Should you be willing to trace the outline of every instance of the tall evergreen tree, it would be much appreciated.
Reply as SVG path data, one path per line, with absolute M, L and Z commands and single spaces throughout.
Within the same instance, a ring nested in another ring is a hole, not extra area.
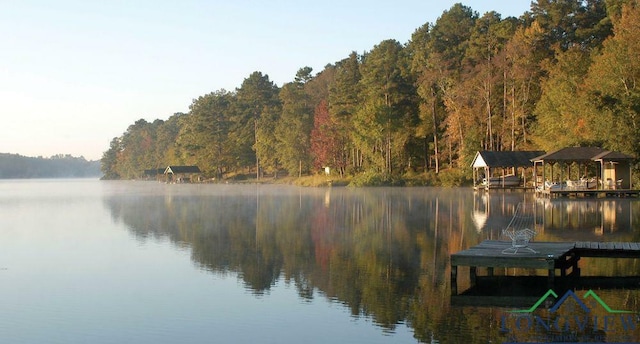
M 362 105 L 359 109 L 354 119 L 354 125 L 355 143 L 364 154 L 364 158 L 368 161 L 370 168 L 374 171 L 388 175 L 395 173 L 394 167 L 405 166 L 407 158 L 405 148 L 410 138 L 414 136 L 410 128 L 413 128 L 412 107 L 413 84 L 407 74 L 407 60 L 403 53 L 403 47 L 396 40 L 386 40 L 377 45 L 367 56 L 362 65 Z
M 188 115 L 181 113 L 176 113 L 161 124 L 157 130 L 157 138 L 154 156 L 155 163 L 155 167 L 160 168 L 164 168 L 169 165 L 182 164 L 176 144 L 184 119 Z
M 445 116 L 445 111 L 442 96 L 444 76 L 442 65 L 439 61 L 438 56 L 432 49 L 432 37 L 430 31 L 431 26 L 428 22 L 414 32 L 407 47 L 410 51 L 411 61 L 411 70 L 416 79 L 416 91 L 420 99 L 419 106 L 419 113 L 420 121 L 416 128 L 416 136 L 424 140 L 424 162 L 425 170 L 432 167 L 438 174 L 440 167 L 440 149 L 439 144 L 442 133 L 440 124 Z
M 277 152 L 283 167 L 288 171 L 290 175 L 296 175 L 300 176 L 303 172 L 309 173 L 312 161 L 310 154 L 310 142 L 309 138 L 313 124 L 313 109 L 309 95 L 304 91 L 305 84 L 312 79 L 312 69 L 308 66 L 298 71 L 294 82 L 284 85 L 280 93 L 280 98 L 282 102 L 282 114 L 277 124 L 275 133 L 278 147 Z
M 116 167 L 117 173 L 123 178 L 131 179 L 136 178 L 140 178 L 145 170 L 155 166 L 155 162 L 151 153 L 155 144 L 156 134 L 154 125 L 143 119 L 140 119 L 133 124 L 129 126 L 127 130 L 123 135 L 120 141 L 120 151 L 118 155 Z
M 466 128 L 463 156 L 467 158 L 469 163 L 476 150 L 503 150 L 504 125 L 504 75 L 499 68 L 500 64 L 499 56 L 506 43 L 513 34 L 516 24 L 512 19 L 502 20 L 499 14 L 495 12 L 487 12 L 475 22 L 463 63 L 464 68 L 461 76 L 464 81 L 455 86 L 463 88 L 458 93 L 463 102 L 469 105 L 473 116 L 465 118 L 464 128 Z
M 464 134 L 465 118 L 474 116 L 470 109 L 461 97 L 465 95 L 458 86 L 462 82 L 461 75 L 463 68 L 463 62 L 472 32 L 478 16 L 471 8 L 456 3 L 452 8 L 444 12 L 437 20 L 431 30 L 430 51 L 428 67 L 420 77 L 430 81 L 432 87 L 436 86 L 434 90 L 446 108 L 446 115 L 440 124 L 443 128 L 443 145 L 446 149 L 450 167 L 460 157 L 460 153 L 465 150 L 464 141 Z
M 354 171 L 359 170 L 362 166 L 362 153 L 353 142 L 354 123 L 353 119 L 361 104 L 361 88 L 360 81 L 362 77 L 360 70 L 361 62 L 361 58 L 357 53 L 353 52 L 348 57 L 337 63 L 335 80 L 329 90 L 329 112 L 337 126 L 340 137 L 349 137 L 343 148 L 343 154 L 349 162 Z
M 592 125 L 588 122 L 592 117 L 587 115 L 588 108 L 582 101 L 580 94 L 584 79 L 586 77 L 590 59 L 589 54 L 582 49 L 576 47 L 557 55 L 558 61 L 550 70 L 549 78 L 543 84 L 542 95 L 535 109 L 538 119 L 533 138 L 537 146 L 549 151 L 569 146 L 578 146 L 590 143 L 594 140 Z
M 640 156 L 640 143 L 637 138 L 640 134 L 640 62 L 638 58 L 640 54 L 640 6 L 631 1 L 621 9 L 620 16 L 614 23 L 614 35 L 605 42 L 601 53 L 595 57 L 586 81 L 586 100 L 590 101 L 593 109 L 597 110 L 597 130 L 608 148 L 618 150 Z
M 501 53 L 500 60 L 504 78 L 504 96 L 505 118 L 508 123 L 509 130 L 505 130 L 505 136 L 509 138 L 504 147 L 510 146 L 510 150 L 527 149 L 531 146 L 530 132 L 535 119 L 533 110 L 540 96 L 540 81 L 545 73 L 540 69 L 540 64 L 544 57 L 540 55 L 536 47 L 542 36 L 542 31 L 539 25 L 535 22 L 528 27 L 519 26 Z
M 121 177 L 118 171 L 117 165 L 118 161 L 118 156 L 120 153 L 122 148 L 121 147 L 120 138 L 116 137 L 111 140 L 109 149 L 103 153 L 101 161 L 101 170 L 103 174 L 103 179 L 110 180 L 116 179 L 120 179 Z
M 227 169 L 233 162 L 232 148 L 229 144 L 228 138 L 230 127 L 230 109 L 232 101 L 232 95 L 223 89 L 200 97 L 194 100 L 190 107 L 190 115 L 179 135 L 178 143 L 181 147 L 185 163 L 196 165 L 207 174 L 221 177 Z
M 587 49 L 598 48 L 611 32 L 611 24 L 607 15 L 605 0 L 539 0 L 532 3 L 531 11 L 534 20 L 538 23 L 545 33 L 545 38 L 538 47 L 547 51 L 551 58 L 555 52 L 565 51 L 575 44 Z
M 231 132 L 229 137 L 231 144 L 235 147 L 234 154 L 237 160 L 237 167 L 251 166 L 252 162 L 256 165 L 256 175 L 260 178 L 260 159 L 269 160 L 267 156 L 256 155 L 257 146 L 275 141 L 273 131 L 264 130 L 264 121 L 260 121 L 261 117 L 266 116 L 273 121 L 272 115 L 280 112 L 280 103 L 278 97 L 279 89 L 269 78 L 268 76 L 256 71 L 243 81 L 241 87 L 236 90 L 236 100 L 234 112 L 231 122 Z

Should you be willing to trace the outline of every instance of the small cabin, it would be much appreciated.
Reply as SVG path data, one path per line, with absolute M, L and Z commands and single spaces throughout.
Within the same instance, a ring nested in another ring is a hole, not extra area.
M 167 183 L 175 183 L 196 182 L 200 180 L 201 172 L 198 166 L 188 166 L 170 165 L 164 170 L 163 174 L 165 175 Z

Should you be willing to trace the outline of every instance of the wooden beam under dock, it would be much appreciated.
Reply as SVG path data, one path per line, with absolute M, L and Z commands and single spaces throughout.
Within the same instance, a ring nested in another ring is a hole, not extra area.
M 628 242 L 531 242 L 525 247 L 514 247 L 510 241 L 487 240 L 473 247 L 451 255 L 451 287 L 452 295 L 458 295 L 457 284 L 458 266 L 469 266 L 471 285 L 476 281 L 477 267 L 487 268 L 489 276 L 495 268 L 523 268 L 547 270 L 547 283 L 550 288 L 554 285 L 556 270 L 560 270 L 560 276 L 567 276 L 567 271 L 571 268 L 571 275 L 579 276 L 580 272 L 578 262 L 581 257 L 636 258 L 640 258 L 640 243 Z

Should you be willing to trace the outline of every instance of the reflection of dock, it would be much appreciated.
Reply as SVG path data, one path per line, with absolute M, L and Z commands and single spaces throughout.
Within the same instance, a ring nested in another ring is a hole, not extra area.
M 451 296 L 451 304 L 458 306 L 473 306 L 486 307 L 490 306 L 505 307 L 527 307 L 533 304 L 549 289 L 546 283 L 546 277 L 542 276 L 478 276 L 476 285 L 460 294 Z M 580 278 L 562 277 L 557 277 L 554 286 L 555 291 L 563 294 L 567 290 L 582 290 L 595 289 L 600 290 L 605 289 L 609 290 L 614 289 L 640 289 L 640 276 L 620 277 L 605 277 L 589 276 Z
M 512 241 L 505 241 L 487 240 L 471 248 L 451 255 L 451 288 L 453 296 L 457 294 L 457 284 L 458 266 L 468 266 L 470 271 L 470 279 L 472 288 L 476 283 L 478 267 L 487 268 L 487 275 L 492 277 L 494 268 L 522 268 L 548 270 L 547 284 L 550 288 L 554 284 L 556 268 L 560 270 L 560 276 L 567 276 L 567 271 L 570 267 L 572 275 L 579 276 L 578 260 L 582 257 L 638 258 L 640 258 L 640 243 L 618 242 L 530 242 L 526 248 L 514 251 L 509 251 L 512 246 Z
M 640 196 L 640 190 L 622 189 L 569 189 L 550 189 L 536 190 L 536 196 L 551 198 L 557 198 L 561 197 L 566 198 L 626 198 L 631 197 L 636 198 Z

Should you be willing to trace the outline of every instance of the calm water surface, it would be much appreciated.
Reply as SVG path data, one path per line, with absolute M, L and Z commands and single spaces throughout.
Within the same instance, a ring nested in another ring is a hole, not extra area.
M 536 241 L 640 241 L 640 202 L 627 200 L 540 201 L 523 192 L 475 194 L 470 189 L 410 188 L 304 188 L 268 185 L 170 185 L 151 182 L 102 182 L 94 180 L 0 180 L 0 343 L 481 343 L 524 342 L 536 335 L 535 327 L 517 334 L 508 312 L 529 307 L 540 295 L 526 288 L 518 295 L 531 297 L 518 305 L 518 297 L 498 298 L 480 295 L 472 287 L 468 296 L 451 297 L 449 255 L 488 239 L 501 239 L 501 231 L 510 220 L 519 202 L 535 206 Z M 620 283 L 596 284 L 598 296 L 613 309 L 640 312 L 640 285 L 635 281 Z M 640 276 L 638 260 L 582 259 L 582 276 Z M 495 271 L 499 278 L 495 288 L 518 284 L 509 275 L 543 275 L 535 271 L 510 271 Z M 640 329 L 624 328 L 610 334 L 637 342 Z M 574 315 L 574 309 L 566 309 L 554 316 Z M 462 275 L 459 290 L 471 285 Z M 580 298 L 589 287 L 573 290 Z M 606 310 L 593 310 L 604 320 Z

